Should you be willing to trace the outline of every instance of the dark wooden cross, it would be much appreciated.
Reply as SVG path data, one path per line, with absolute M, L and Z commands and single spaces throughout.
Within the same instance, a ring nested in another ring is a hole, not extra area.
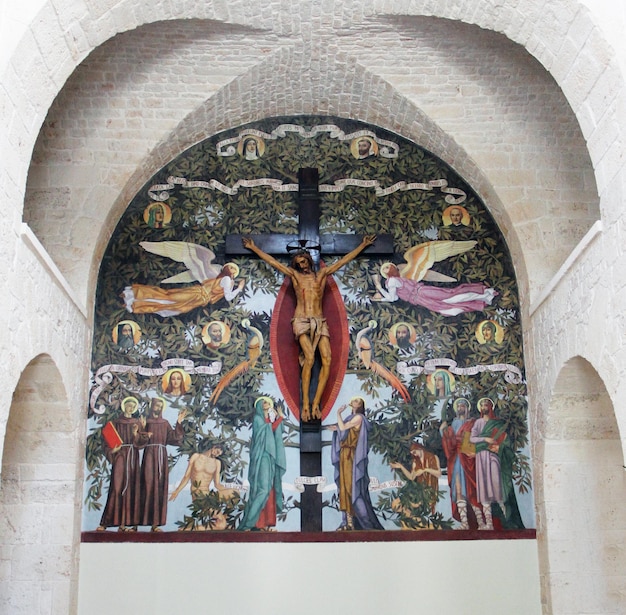
M 256 245 L 265 252 L 274 256 L 284 256 L 288 253 L 287 246 L 300 246 L 309 249 L 316 268 L 322 254 L 343 256 L 357 247 L 362 242 L 363 236 L 344 234 L 320 234 L 319 228 L 320 214 L 319 171 L 315 168 L 302 168 L 298 174 L 299 185 L 298 200 L 298 235 L 290 234 L 262 234 L 250 235 Z M 300 475 L 305 476 L 321 476 L 322 469 L 321 456 L 321 420 L 301 421 L 300 448 Z M 322 499 L 314 485 L 306 486 L 301 498 L 301 531 L 322 531 Z M 390 255 L 394 254 L 392 235 L 378 235 L 374 244 L 366 249 L 367 255 L 371 256 Z M 251 252 L 242 246 L 242 235 L 227 235 L 225 251 L 226 256 L 248 255 L 252 256 Z M 312 388 L 318 386 L 313 377 Z

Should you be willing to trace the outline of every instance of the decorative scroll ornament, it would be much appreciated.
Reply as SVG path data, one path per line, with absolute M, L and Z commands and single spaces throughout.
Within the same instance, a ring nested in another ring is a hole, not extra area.
M 295 478 L 293 485 L 285 483 L 282 485 L 286 491 L 296 491 L 303 494 L 306 485 L 317 485 L 316 492 L 321 493 L 337 490 L 337 485 L 334 483 L 327 485 L 327 479 L 323 476 L 299 476 Z M 370 477 L 369 491 L 381 491 L 389 489 L 401 488 L 406 482 L 399 480 L 390 480 L 381 483 L 376 477 Z
M 97 399 L 105 388 L 109 384 L 113 381 L 113 374 L 118 374 L 135 373 L 145 377 L 163 376 L 171 367 L 180 367 L 190 374 L 216 375 L 220 373 L 223 364 L 219 361 L 212 362 L 210 365 L 201 365 L 196 367 L 192 360 L 177 358 L 162 360 L 160 368 L 149 368 L 138 365 L 127 365 L 113 364 L 100 367 L 94 375 L 95 386 L 92 391 L 90 397 L 90 408 L 97 414 L 105 414 L 106 408 L 102 404 L 96 407 Z
M 243 129 L 238 136 L 222 140 L 216 144 L 217 156 L 229 157 L 237 154 L 237 144 L 248 136 L 252 136 L 267 140 L 274 140 L 285 137 L 287 133 L 295 133 L 305 139 L 310 139 L 327 132 L 331 138 L 343 141 L 350 141 L 363 137 L 367 137 L 375 142 L 378 146 L 378 154 L 382 157 L 392 159 L 398 157 L 399 147 L 397 143 L 379 138 L 375 133 L 369 130 L 361 130 L 348 134 L 335 125 L 329 124 L 314 126 L 309 129 L 305 127 L 293 124 L 281 124 L 269 133 L 254 129 Z
M 316 485 L 316 491 L 320 493 L 334 489 L 334 484 L 326 487 L 327 479 L 323 476 L 317 476 L 313 477 L 309 476 L 299 476 L 295 478 L 293 487 L 288 485 L 289 490 L 294 490 L 300 493 L 303 493 L 305 489 L 305 485 Z
M 387 196 L 396 192 L 416 190 L 425 191 L 433 191 L 438 189 L 446 195 L 444 200 L 450 204 L 457 205 L 465 201 L 467 197 L 465 192 L 457 188 L 449 187 L 447 180 L 443 179 L 430 180 L 426 182 L 412 182 L 400 181 L 390 186 L 383 188 L 378 180 L 368 180 L 349 178 L 338 179 L 334 184 L 321 184 L 318 192 L 335 193 L 342 192 L 347 186 L 354 186 L 364 188 L 373 188 L 377 197 Z M 169 176 L 166 184 L 158 184 L 151 186 L 148 190 L 148 195 L 155 201 L 164 202 L 170 197 L 170 193 L 177 185 L 188 188 L 202 188 L 212 190 L 217 190 L 229 195 L 234 195 L 238 193 L 239 188 L 250 188 L 262 186 L 267 186 L 278 192 L 297 192 L 299 188 L 298 184 L 285 184 L 280 180 L 272 178 L 242 179 L 237 181 L 230 187 L 214 179 L 206 180 L 187 180 L 186 178 Z
M 474 375 L 484 372 L 504 372 L 504 379 L 511 384 L 521 384 L 524 380 L 520 369 L 513 365 L 504 363 L 500 363 L 487 365 L 477 365 L 464 368 L 458 367 L 456 361 L 449 359 L 432 359 L 425 361 L 423 366 L 415 365 L 410 365 L 405 362 L 398 362 L 396 368 L 399 375 L 410 376 L 420 375 L 424 373 L 431 374 L 440 367 L 447 367 L 452 374 L 459 375 Z

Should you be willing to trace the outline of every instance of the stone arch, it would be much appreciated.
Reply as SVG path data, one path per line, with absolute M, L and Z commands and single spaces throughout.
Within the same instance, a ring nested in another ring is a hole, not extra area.
M 430 38 L 425 53 L 437 53 L 437 59 L 457 64 L 469 48 L 482 57 L 495 45 L 504 64 L 497 69 L 505 74 L 512 65 L 532 77 L 535 99 L 549 93 L 550 103 L 535 106 L 527 115 L 545 109 L 567 109 L 567 103 L 543 69 L 522 49 L 501 35 L 480 30 L 476 26 L 425 17 L 401 33 L 409 37 L 412 45 L 397 46 L 401 71 L 396 75 L 384 67 L 395 63 L 379 61 L 380 47 L 396 49 L 399 24 L 385 20 L 384 44 L 322 53 L 324 70 L 319 74 L 309 68 L 305 40 L 274 41 L 248 27 L 177 21 L 153 23 L 118 36 L 98 48 L 76 72 L 55 102 L 40 135 L 31 169 L 24 215 L 71 283 L 89 297 L 100 255 L 128 199 L 152 173 L 187 147 L 224 128 L 269 115 L 321 112 L 366 120 L 409 137 L 451 164 L 477 190 L 496 218 L 511 247 L 523 292 L 531 279 L 536 288 L 547 281 L 599 214 L 587 150 L 571 113 L 564 131 L 562 117 L 535 121 L 520 113 L 519 94 L 514 87 L 502 88 L 502 79 L 494 76 L 477 80 L 478 96 L 459 96 L 450 107 L 456 115 L 464 105 L 469 119 L 453 122 L 437 111 L 436 96 L 449 97 L 452 91 L 441 84 L 430 98 L 401 78 L 406 70 L 419 73 L 428 63 L 412 65 L 415 41 Z M 139 114 L 132 101 L 146 101 L 141 84 L 155 80 L 173 89 L 176 82 L 154 66 L 149 70 L 150 61 L 157 56 L 178 69 L 174 77 L 193 83 L 180 61 L 212 76 L 210 91 L 201 90 L 199 84 L 188 86 L 184 105 L 169 93 L 148 98 L 163 108 L 153 116 L 164 133 L 146 128 L 157 124 Z M 533 130 L 540 142 L 545 134 L 557 135 L 553 146 L 543 143 L 543 159 L 504 150 L 495 155 L 482 136 L 492 123 L 510 126 L 512 141 Z M 176 33 L 177 51 L 150 53 L 150 43 L 168 36 Z M 218 42 L 232 53 L 241 53 L 236 67 L 213 57 Z M 79 144 L 86 158 L 63 170 L 63 160 L 69 156 L 72 144 Z M 473 86 L 470 79 L 464 82 L 462 65 L 451 79 L 458 90 Z M 110 114 L 104 116 L 93 99 L 107 92 Z M 542 267 L 542 275 L 526 276 L 526 268 Z M 54 184 L 63 171 L 69 175 L 68 183 Z M 130 117 L 115 116 L 116 110 L 129 108 Z M 437 48 L 436 38 L 449 42 L 448 48 Z M 296 94 L 287 86 L 294 81 L 300 84 Z M 565 171 L 573 158 L 577 160 L 568 175 Z M 175 109 L 166 102 L 168 97 L 176 102 Z M 248 55 L 238 47 L 244 40 Z M 514 118 L 509 105 L 518 105 Z M 129 56 L 139 61 L 124 65 Z M 51 176 L 49 165 L 60 171 Z M 92 87 L 80 87 L 81 79 Z M 85 177 L 77 181 L 80 168 Z M 54 216 L 47 210 L 54 203 Z M 106 77 L 96 78 L 99 69 Z
M 4 612 L 39 612 L 40 608 L 52 612 L 70 612 L 75 599 L 77 546 L 74 542 L 78 509 L 76 502 L 76 436 L 67 396 L 58 368 L 49 355 L 42 354 L 33 359 L 25 368 L 14 392 L 6 432 L 2 462 L 0 497 L 1 540 L 3 555 L 10 563 L 10 571 L 0 582 L 0 609 Z
M 439 3 L 399 1 L 390 5 L 377 3 L 364 9 L 355 4 L 353 12 L 337 9 L 337 22 L 343 26 L 375 17 L 394 16 L 429 15 L 472 23 L 484 28 L 503 33 L 512 40 L 526 47 L 554 76 L 566 93 L 583 126 L 583 132 L 589 136 L 595 123 L 594 117 L 585 118 L 579 112 L 584 101 L 595 89 L 604 86 L 598 80 L 603 70 L 623 82 L 614 64 L 597 63 L 592 70 L 586 70 L 594 58 L 582 52 L 588 41 L 592 49 L 587 53 L 610 58 L 609 46 L 595 27 L 587 9 L 579 2 L 569 2 L 547 7 L 541 0 L 527 0 L 514 7 L 499 7 L 497 11 L 487 2 L 477 4 L 472 1 Z M 34 105 L 27 109 L 22 125 L 16 128 L 24 139 L 30 129 L 27 148 L 31 148 L 49 105 L 73 70 L 91 51 L 116 34 L 154 21 L 181 18 L 209 19 L 226 23 L 238 23 L 269 31 L 274 30 L 280 37 L 302 33 L 301 11 L 294 13 L 291 20 L 275 15 L 275 7 L 259 4 L 252 9 L 228 8 L 216 3 L 194 7 L 194 13 L 190 14 L 186 5 L 184 15 L 172 5 L 127 9 L 121 3 L 114 12 L 105 7 L 99 15 L 95 9 L 82 14 L 63 10 L 45 2 L 39 15 L 59 13 L 56 32 L 50 29 L 53 20 L 40 19 L 32 22 L 29 34 L 17 47 L 11 61 L 21 75 L 31 74 L 29 69 L 38 68 L 48 77 L 35 83 L 17 81 Z
M 618 613 L 623 609 L 623 598 L 620 594 L 626 580 L 624 531 L 626 527 L 626 516 L 620 498 L 626 485 L 620 440 L 613 406 L 605 385 L 592 365 L 584 358 L 578 356 L 571 359 L 562 367 L 554 387 L 544 429 L 540 435 L 538 464 L 543 474 L 543 497 L 538 493 L 537 504 L 544 519 L 545 541 L 540 544 L 544 561 L 544 588 L 550 587 L 553 613 L 597 612 Z

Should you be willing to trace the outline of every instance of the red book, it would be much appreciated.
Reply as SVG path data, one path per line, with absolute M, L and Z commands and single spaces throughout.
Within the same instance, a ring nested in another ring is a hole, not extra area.
M 102 429 L 102 435 L 106 443 L 109 448 L 113 449 L 123 444 L 123 441 L 120 436 L 113 423 L 109 421 Z

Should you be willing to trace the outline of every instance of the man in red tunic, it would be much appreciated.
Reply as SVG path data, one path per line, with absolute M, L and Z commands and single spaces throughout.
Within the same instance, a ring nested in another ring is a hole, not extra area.
M 445 421 L 441 424 L 440 431 L 444 450 L 447 460 L 447 469 L 453 517 L 460 522 L 460 529 L 475 529 L 477 524 L 482 525 L 482 516 L 476 492 L 475 447 L 469 440 L 474 420 L 469 418 L 470 404 L 467 399 L 459 398 L 454 403 L 455 417 L 450 425 Z M 472 507 L 468 512 L 468 501 Z

